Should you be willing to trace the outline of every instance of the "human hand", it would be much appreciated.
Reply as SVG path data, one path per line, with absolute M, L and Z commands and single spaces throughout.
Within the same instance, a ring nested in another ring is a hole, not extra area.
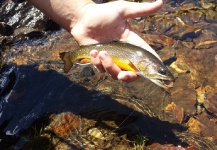
M 97 43 L 103 43 L 113 41 L 121 41 L 133 44 L 142 47 L 150 52 L 160 59 L 158 55 L 140 36 L 136 34 L 130 26 L 127 21 L 128 18 L 147 16 L 156 11 L 160 9 L 163 4 L 163 0 L 158 0 L 150 4 L 146 2 L 142 3 L 139 3 L 123 1 L 118 1 L 101 4 L 95 4 L 91 3 L 86 5 L 78 12 L 77 17 L 78 19 L 71 30 L 71 33 L 78 43 L 80 45 L 85 45 Z M 98 52 L 94 50 L 90 53 L 93 66 L 94 64 L 101 73 L 106 71 L 115 79 L 124 80 L 122 81 L 130 82 L 135 80 L 139 77 L 133 72 L 129 71 L 122 71 L 117 65 L 113 63 L 107 52 Z

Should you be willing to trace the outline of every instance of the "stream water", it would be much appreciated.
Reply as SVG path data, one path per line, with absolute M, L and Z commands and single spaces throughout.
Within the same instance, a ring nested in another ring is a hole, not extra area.
M 1 56 L 0 85 L 0 149 L 130 149 L 202 149 L 217 149 L 217 75 L 217 52 L 216 48 L 217 44 L 217 4 L 215 0 L 185 1 L 173 1 L 167 0 L 160 12 L 145 18 L 139 18 L 128 20 L 132 26 L 159 54 L 176 78 L 175 83 L 170 95 L 162 89 L 146 79 L 140 78 L 136 82 L 128 83 L 113 80 L 106 74 L 100 74 L 91 65 L 85 66 L 78 66 L 67 74 L 63 74 L 63 63 L 59 57 L 59 53 L 75 50 L 78 46 L 71 35 L 49 19 L 38 10 L 25 2 L 0 1 L 0 30 L 0 52 Z

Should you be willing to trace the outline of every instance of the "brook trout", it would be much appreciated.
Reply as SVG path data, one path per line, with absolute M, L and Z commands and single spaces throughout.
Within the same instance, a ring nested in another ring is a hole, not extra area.
M 128 43 L 116 42 L 110 42 L 112 43 L 97 44 L 82 46 L 79 48 L 71 52 L 60 53 L 60 57 L 64 62 L 64 71 L 65 73 L 69 72 L 73 65 L 73 64 L 77 63 L 80 64 L 91 63 L 90 52 L 90 51 L 94 49 L 98 51 L 107 51 L 114 63 L 118 66 L 123 70 L 132 71 L 136 73 L 138 75 L 146 78 L 150 80 L 154 83 L 163 88 L 167 91 L 169 91 L 169 88 L 173 86 L 174 77 L 168 69 L 158 58 L 148 51 L 142 48 Z

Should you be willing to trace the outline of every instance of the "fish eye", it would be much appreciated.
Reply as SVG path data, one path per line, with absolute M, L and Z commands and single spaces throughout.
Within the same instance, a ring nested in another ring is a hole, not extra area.
M 164 68 L 160 68 L 158 71 L 158 73 L 163 74 L 161 75 L 166 75 L 167 74 L 167 70 Z

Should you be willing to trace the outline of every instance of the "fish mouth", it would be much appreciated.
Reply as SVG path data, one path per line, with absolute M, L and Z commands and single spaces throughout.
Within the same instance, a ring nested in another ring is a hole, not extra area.
M 167 91 L 169 91 L 170 88 L 173 87 L 173 83 L 175 83 L 171 80 L 159 79 L 150 79 L 151 81 L 161 87 Z

